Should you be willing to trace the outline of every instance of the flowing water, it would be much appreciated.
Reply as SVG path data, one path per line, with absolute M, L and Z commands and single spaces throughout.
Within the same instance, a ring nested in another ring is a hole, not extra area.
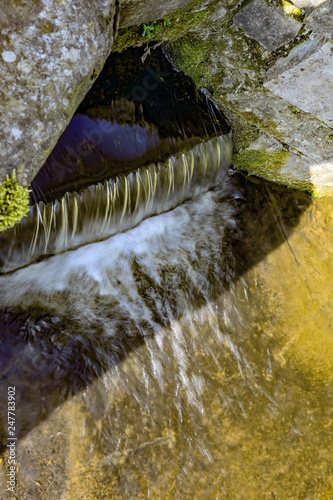
M 122 174 L 98 184 L 89 186 L 81 192 L 69 192 L 59 199 L 46 204 L 42 201 L 33 205 L 27 217 L 11 229 L 0 234 L 0 246 L 1 250 L 0 271 L 7 272 L 31 263 L 42 256 L 55 254 L 70 249 L 76 248 L 84 244 L 103 239 L 134 226 L 147 217 L 169 210 L 186 200 L 208 190 L 223 180 L 230 162 L 232 150 L 231 134 L 213 138 L 206 142 L 197 144 L 193 149 L 176 154 L 163 163 L 153 164 L 139 168 L 127 174 Z
M 333 339 L 332 335 L 333 199 L 311 200 L 308 196 L 230 171 L 223 184 L 165 213 L 144 220 L 134 228 L 102 241 L 54 256 L 0 277 L 1 328 L 1 400 L 6 401 L 8 385 L 17 387 L 17 499 L 210 499 L 333 499 L 332 453 L 333 449 Z M 1 482 L 5 485 L 6 450 L 0 469 Z M 2 408 L 3 444 L 6 440 L 5 413 Z M 10 497 L 3 485 L 3 498 Z
M 30 212 L 20 223 L 0 234 L 0 273 L 7 273 L 52 255 L 106 238 L 135 226 L 145 218 L 167 211 L 215 186 L 223 181 L 231 161 L 232 145 L 230 127 L 225 123 L 225 118 L 210 99 L 196 89 L 192 82 L 184 75 L 174 70 L 161 51 L 155 51 L 142 63 L 143 49 L 132 49 L 123 54 L 111 54 L 100 75 L 81 104 L 44 164 L 31 183 Z

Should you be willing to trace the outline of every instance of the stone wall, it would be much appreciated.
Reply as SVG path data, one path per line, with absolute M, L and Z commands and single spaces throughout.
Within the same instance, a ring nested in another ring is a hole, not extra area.
M 162 42 L 164 48 L 175 65 L 193 78 L 196 84 L 207 92 L 219 103 L 231 122 L 234 134 L 234 167 L 246 170 L 250 173 L 299 189 L 310 191 L 316 196 L 333 193 L 333 85 L 333 45 L 332 38 L 333 1 L 317 0 L 295 0 L 295 4 L 285 0 L 249 0 L 194 1 L 166 18 L 170 23 L 167 28 L 160 22 L 161 30 L 149 40 L 149 46 Z M 143 43 L 141 27 L 134 26 L 121 30 L 112 49 L 121 50 L 128 46 Z
M 28 184 L 45 160 L 79 104 L 101 69 L 112 45 L 114 27 L 115 5 L 114 0 L 74 0 L 70 2 L 58 0 L 48 0 L 32 2 L 28 0 L 21 0 L 20 2 L 10 3 L 2 9 L 0 25 L 0 63 L 1 79 L 0 102 L 0 181 L 15 168 L 20 182 L 24 185 Z
M 177 66 L 191 75 L 199 86 L 206 88 L 221 105 L 233 124 L 235 145 L 234 154 L 234 165 L 256 175 L 296 188 L 311 191 L 315 197 L 333 193 L 333 47 L 332 36 L 333 2 L 314 3 L 310 0 L 295 0 L 297 6 L 283 0 L 279 5 L 258 0 L 249 2 L 218 2 L 209 5 L 207 15 L 195 29 L 181 38 L 167 42 L 166 47 Z

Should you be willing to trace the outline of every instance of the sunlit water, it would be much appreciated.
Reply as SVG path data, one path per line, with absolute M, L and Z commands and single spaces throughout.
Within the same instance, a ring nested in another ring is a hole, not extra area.
M 18 474 L 17 499 L 112 499 L 333 499 L 333 356 L 332 315 L 333 293 L 333 201 L 329 199 L 310 201 L 308 197 L 236 174 L 229 177 L 222 187 L 199 196 L 169 212 L 143 221 L 137 227 L 107 240 L 58 255 L 0 278 L 1 302 L 1 397 L 4 402 L 9 384 L 17 387 Z M 5 467 L 0 472 L 5 485 Z

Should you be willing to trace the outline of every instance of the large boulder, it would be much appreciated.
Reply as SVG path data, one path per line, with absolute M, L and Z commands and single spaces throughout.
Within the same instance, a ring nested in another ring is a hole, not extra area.
M 22 0 L 15 3 L 10 2 L 2 9 L 0 25 L 0 66 L 2 83 L 0 93 L 0 181 L 15 168 L 20 184 L 27 185 L 43 163 L 54 146 L 59 136 L 66 126 L 75 110 L 99 73 L 111 49 L 114 31 L 115 0 L 40 0 L 33 2 L 29 0 Z

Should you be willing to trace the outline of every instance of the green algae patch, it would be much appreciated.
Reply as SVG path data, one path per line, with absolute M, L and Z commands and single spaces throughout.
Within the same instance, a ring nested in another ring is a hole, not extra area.
M 285 164 L 289 153 L 285 150 L 276 150 L 270 153 L 265 148 L 257 150 L 247 150 L 237 153 L 233 158 L 233 163 L 235 168 L 245 170 L 252 175 L 258 175 L 272 181 L 276 181 L 276 177 L 279 176 L 279 171 Z
M 18 184 L 15 171 L 14 169 L 12 179 L 7 174 L 6 180 L 0 184 L 0 232 L 10 227 L 14 226 L 14 224 L 20 221 L 29 211 L 29 189 Z
M 286 173 L 281 171 L 286 164 L 288 157 L 288 150 L 280 149 L 270 152 L 263 148 L 256 150 L 246 150 L 235 154 L 232 161 L 235 168 L 239 170 L 245 170 L 250 175 L 258 176 L 270 181 L 278 183 L 296 189 L 303 191 L 308 191 L 313 192 L 314 187 L 311 181 L 301 181 L 288 176 Z

